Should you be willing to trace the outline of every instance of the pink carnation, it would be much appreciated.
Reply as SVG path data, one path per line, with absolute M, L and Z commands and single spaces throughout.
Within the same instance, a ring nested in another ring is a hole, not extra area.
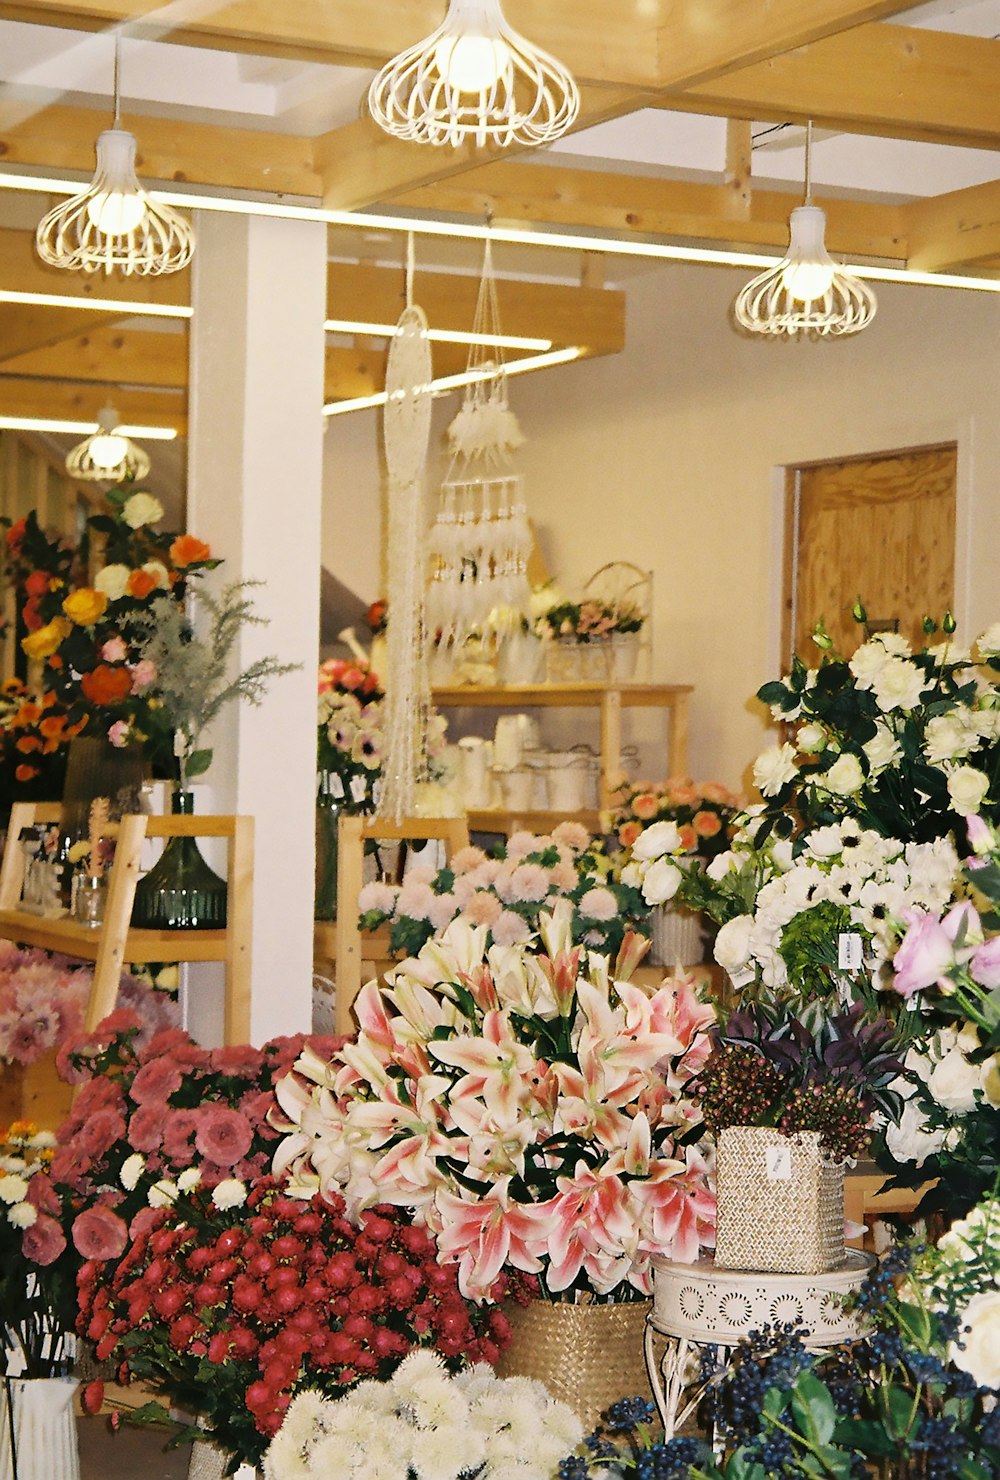
M 247 1078 L 256 1078 L 263 1066 L 263 1057 L 260 1050 L 248 1045 L 226 1045 L 210 1050 L 211 1068 L 225 1074 Z
M 161 1104 L 180 1088 L 183 1082 L 183 1074 L 181 1068 L 169 1059 L 157 1058 L 144 1063 L 136 1073 L 129 1091 L 130 1097 L 139 1105 L 157 1101 Z
M 613 920 L 618 915 L 618 907 L 616 899 L 612 891 L 606 887 L 598 886 L 587 891 L 580 900 L 578 907 L 580 914 L 591 919 L 605 922 Z
M 162 1102 L 150 1102 L 139 1107 L 131 1116 L 128 1128 L 128 1141 L 133 1150 L 145 1153 L 155 1150 L 160 1146 L 167 1106 Z
M 120 1257 L 126 1245 L 128 1232 L 125 1222 L 107 1206 L 97 1206 L 80 1212 L 73 1224 L 72 1233 L 74 1245 L 84 1259 L 103 1261 Z
M 194 1138 L 200 1122 L 200 1113 L 192 1108 L 191 1109 L 168 1110 L 164 1121 L 162 1147 L 164 1155 L 172 1162 L 184 1166 L 190 1165 L 193 1155 Z
M 229 1168 L 249 1152 L 253 1139 L 253 1133 L 249 1122 L 243 1114 L 226 1106 L 210 1105 L 202 1109 L 195 1139 L 196 1147 L 203 1157 Z
M 55 1262 L 66 1249 L 66 1239 L 61 1226 L 54 1218 L 45 1213 L 39 1213 L 35 1223 L 23 1233 L 22 1250 L 28 1260 L 42 1266 L 48 1266 Z

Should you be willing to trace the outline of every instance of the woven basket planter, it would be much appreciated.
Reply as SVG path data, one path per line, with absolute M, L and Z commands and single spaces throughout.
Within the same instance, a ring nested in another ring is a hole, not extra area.
M 820 1273 L 837 1268 L 844 1262 L 844 1167 L 824 1159 L 815 1130 L 788 1137 L 769 1127 L 733 1127 L 719 1132 L 717 1163 L 717 1236 L 715 1262 L 718 1267 L 767 1272 Z
M 650 915 L 651 948 L 649 954 L 649 963 L 667 968 L 700 964 L 704 959 L 703 918 L 700 913 L 682 906 L 668 903 L 654 907 Z
M 495 1367 L 499 1376 L 526 1376 L 543 1382 L 553 1396 L 567 1404 L 578 1414 L 587 1433 L 594 1427 L 602 1411 L 619 1398 L 638 1395 L 651 1399 L 643 1352 L 644 1327 L 652 1302 L 576 1305 L 537 1300 L 525 1307 L 515 1306 L 507 1310 L 514 1336 Z

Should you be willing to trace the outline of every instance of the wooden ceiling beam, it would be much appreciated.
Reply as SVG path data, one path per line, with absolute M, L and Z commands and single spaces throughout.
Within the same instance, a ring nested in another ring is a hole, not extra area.
M 102 325 L 74 338 L 21 354 L 4 356 L 2 372 L 19 376 L 175 389 L 186 389 L 188 377 L 188 335 L 184 333 L 129 329 Z
M 0 373 L 0 413 L 11 416 L 54 418 L 94 422 L 108 401 L 107 385 L 16 377 Z M 117 389 L 113 398 L 116 410 L 122 422 L 172 428 L 184 436 L 187 426 L 186 397 L 170 390 Z
M 320 194 L 321 180 L 313 166 L 313 140 L 290 135 L 254 131 L 145 116 L 126 120 L 139 141 L 135 168 L 142 182 L 187 183 L 314 197 Z M 23 103 L 0 98 L 0 157 L 5 165 L 26 165 L 54 171 L 94 172 L 96 139 L 111 123 L 109 112 L 55 105 L 28 112 Z
M 912 269 L 932 272 L 960 268 L 969 264 L 987 265 L 1000 251 L 1000 180 L 907 203 L 902 209 L 906 221 L 909 244 L 908 264 Z
M 765 63 L 734 71 L 711 82 L 688 87 L 659 102 L 659 107 L 760 120 L 804 122 L 810 119 L 819 127 L 989 149 L 1000 148 L 1000 94 L 995 83 L 1000 67 L 1000 41 L 895 25 L 867 24 L 771 58 Z
M 372 69 L 433 31 L 443 19 L 443 0 L 335 0 L 300 0 L 279 5 L 270 0 L 234 0 L 191 8 L 150 0 L 2 0 L 0 18 L 93 31 L 127 21 L 130 33 L 186 44 Z M 619 0 L 610 26 L 605 0 L 509 0 L 504 10 L 511 24 L 566 63 L 579 79 L 639 83 L 655 81 L 657 23 L 661 6 L 641 0 Z
M 5 365 L 8 360 L 30 352 L 41 350 L 86 332 L 99 323 L 104 326 L 109 316 L 101 315 L 99 319 L 92 312 L 69 308 L 46 308 L 30 305 L 0 303 L 0 366 Z
M 505 333 L 550 339 L 556 347 L 579 345 L 594 353 L 614 353 L 623 349 L 625 329 L 625 294 L 617 291 L 500 278 L 496 283 L 501 327 Z M 327 308 L 330 318 L 357 319 L 394 324 L 405 306 L 404 272 L 362 263 L 333 263 L 328 268 Z M 413 291 L 432 328 L 466 331 L 473 325 L 479 282 L 478 277 L 417 270 Z M 463 368 L 468 348 L 460 346 Z
M 782 248 L 787 245 L 789 213 L 801 200 L 790 192 L 753 190 L 748 216 L 733 214 L 731 187 L 524 163 L 513 161 L 483 166 L 459 178 L 422 189 L 399 199 L 400 206 L 483 217 L 489 211 L 498 223 L 542 223 L 588 227 L 627 236 L 634 233 L 702 239 L 713 242 Z M 902 215 L 895 205 L 833 198 L 817 200 L 827 212 L 827 246 L 840 254 L 906 259 L 907 247 Z

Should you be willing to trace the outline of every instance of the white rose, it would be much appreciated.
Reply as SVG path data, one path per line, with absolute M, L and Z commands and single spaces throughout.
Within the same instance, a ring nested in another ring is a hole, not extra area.
M 977 646 L 981 655 L 986 656 L 1000 655 L 1000 621 L 993 624 L 984 632 L 980 636 L 977 641 Z
M 977 1294 L 972 1297 L 959 1317 L 961 1345 L 953 1344 L 948 1352 L 954 1365 L 969 1374 L 980 1387 L 996 1389 L 1000 1387 L 1000 1289 Z
M 8 1221 L 16 1228 L 25 1229 L 32 1226 L 37 1221 L 38 1211 L 33 1204 L 26 1202 L 21 1202 L 9 1208 L 7 1215 Z
M 650 865 L 643 878 L 642 892 L 645 902 L 652 906 L 662 904 L 674 897 L 683 877 L 681 870 L 664 858 L 659 858 Z
M 739 861 L 733 851 L 726 851 L 715 856 L 708 864 L 705 870 L 706 875 L 716 883 L 725 877 L 728 873 L 737 872 L 740 866 Z
M 849 795 L 855 793 L 863 786 L 865 779 L 860 763 L 855 755 L 846 753 L 841 755 L 829 770 L 824 773 L 822 779 L 826 787 L 832 792 L 839 795 Z
M 821 724 L 812 721 L 800 727 L 796 734 L 796 744 L 799 751 L 804 753 L 811 754 L 817 753 L 823 749 L 827 739 L 827 732 Z
M 157 522 L 163 518 L 164 510 L 160 501 L 146 491 L 137 491 L 126 501 L 122 509 L 122 518 L 133 530 Z
M 166 590 L 170 585 L 169 573 L 167 569 L 160 561 L 151 560 L 144 563 L 141 568 L 154 579 L 158 588 Z
M 982 772 L 971 766 L 959 766 L 948 776 L 947 785 L 949 796 L 956 811 L 967 815 L 978 811 L 989 788 L 989 778 Z
M 971 1064 L 960 1048 L 955 1046 L 933 1068 L 927 1079 L 928 1088 L 939 1105 L 953 1113 L 966 1114 L 974 1108 L 976 1102 L 974 1092 L 982 1086 L 980 1066 Z
M 221 1210 L 242 1206 L 245 1202 L 247 1197 L 247 1190 L 243 1182 L 234 1178 L 228 1178 L 219 1182 L 213 1190 L 212 1195 L 212 1203 Z
M 780 746 L 776 745 L 770 747 L 759 755 L 754 763 L 753 772 L 754 782 L 764 796 L 775 796 L 783 785 L 795 778 L 798 774 L 795 764 L 795 751 L 791 744 L 785 743 Z
M 672 821 L 659 821 L 643 831 L 633 846 L 632 851 L 633 858 L 643 861 L 658 859 L 664 855 L 681 851 L 681 840 L 678 825 Z
M 890 658 L 885 646 L 879 637 L 859 646 L 849 661 L 849 668 L 855 678 L 858 687 L 862 689 L 870 689 L 874 681 L 885 667 Z
M 621 870 L 620 878 L 623 885 L 630 887 L 641 888 L 643 876 L 642 870 L 638 864 L 631 862 Z
M 749 915 L 740 915 L 722 925 L 718 932 L 714 949 L 715 960 L 723 969 L 732 974 L 746 968 L 750 959 L 750 944 L 751 934 L 754 928 L 754 918 Z
M 934 1155 L 943 1148 L 946 1133 L 943 1129 L 937 1130 L 927 1129 L 927 1121 L 915 1100 L 911 1098 L 906 1101 L 898 1124 L 890 1124 L 885 1131 L 886 1146 L 893 1158 L 900 1163 L 913 1162 L 917 1168 L 922 1166 L 927 1157 Z M 895 1081 L 893 1088 L 906 1089 L 911 1088 L 902 1081 Z
M 952 713 L 932 717 L 927 724 L 924 749 L 928 760 L 935 763 L 965 756 L 978 744 L 979 735 L 960 714 Z
M 863 749 L 873 770 L 880 771 L 893 764 L 901 753 L 901 748 L 895 736 L 887 726 L 879 725 L 875 736 L 863 745 Z
M 910 710 L 917 706 L 925 685 L 925 677 L 921 670 L 912 663 L 902 658 L 894 658 L 889 660 L 875 679 L 872 686 L 879 707 L 884 710 L 900 709 Z
M 128 580 L 131 573 L 129 566 L 121 564 L 113 564 L 105 566 L 98 571 L 94 580 L 94 587 L 105 594 L 109 601 L 118 601 L 125 593 Z
M 145 1168 L 145 1159 L 140 1153 L 134 1153 L 126 1159 L 122 1166 L 120 1173 L 120 1180 L 124 1188 L 129 1191 L 134 1190 Z

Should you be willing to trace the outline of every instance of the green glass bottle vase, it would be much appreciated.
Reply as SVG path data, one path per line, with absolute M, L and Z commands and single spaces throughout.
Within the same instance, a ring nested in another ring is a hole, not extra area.
M 177 836 L 169 839 L 159 860 L 137 883 L 131 922 L 135 928 L 158 929 L 224 929 L 227 921 L 227 884 L 204 860 L 194 836 Z M 172 801 L 172 810 L 175 815 L 193 816 L 193 794 L 189 791 L 175 790 Z
M 339 818 L 345 807 L 344 788 L 337 773 L 322 771 L 318 773 L 315 826 L 315 873 L 314 918 L 320 920 L 332 920 L 336 918 L 337 904 L 338 855 L 338 832 Z

